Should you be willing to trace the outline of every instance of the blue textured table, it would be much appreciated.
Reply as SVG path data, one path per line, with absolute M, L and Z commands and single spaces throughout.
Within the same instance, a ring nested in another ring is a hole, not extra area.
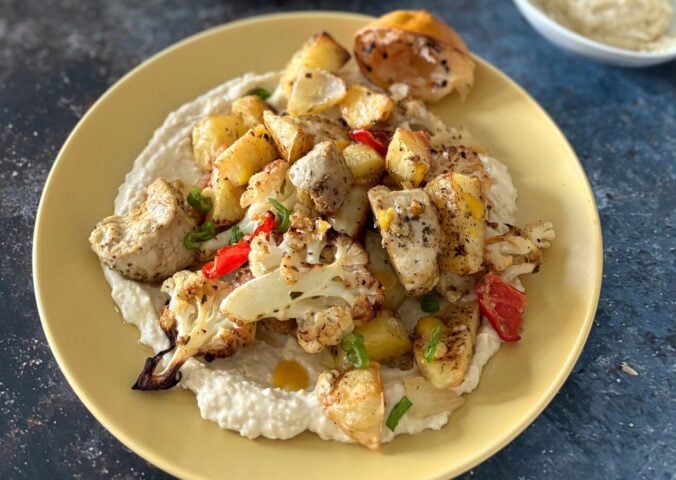
M 599 65 L 565 54 L 538 37 L 508 1 L 322 1 L 233 2 L 202 0 L 183 7 L 182 2 L 100 2 L 0 0 L 0 247 L 0 308 L 3 327 L 0 344 L 0 478 L 168 478 L 122 446 L 91 417 L 69 388 L 52 357 L 39 324 L 31 284 L 31 234 L 40 193 L 50 166 L 68 133 L 94 100 L 124 73 L 155 52 L 191 34 L 234 19 L 271 11 L 309 9 L 345 9 L 373 14 L 396 8 L 427 7 L 457 27 L 472 49 L 513 77 L 545 107 L 572 142 L 592 183 L 601 214 L 605 245 L 605 269 L 603 291 L 595 325 L 580 361 L 559 394 L 534 424 L 500 453 L 466 475 L 480 479 L 509 478 L 663 479 L 676 478 L 675 310 L 676 250 L 676 63 L 645 70 L 626 70 Z M 639 374 L 631 376 L 619 367 L 624 361 Z

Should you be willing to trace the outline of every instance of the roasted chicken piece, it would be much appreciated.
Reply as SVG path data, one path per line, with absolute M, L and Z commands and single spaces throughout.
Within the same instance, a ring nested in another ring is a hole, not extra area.
M 295 162 L 289 170 L 289 177 L 292 183 L 298 190 L 301 195 L 310 198 L 317 212 L 324 214 L 330 214 L 335 212 L 339 209 L 351 187 L 353 179 L 350 171 L 339 148 L 332 141 L 325 141 L 318 144 L 307 154 Z
M 158 178 L 148 187 L 145 201 L 125 216 L 112 215 L 101 220 L 90 234 L 89 240 L 93 250 L 104 264 L 129 279 L 145 282 L 157 282 L 190 265 L 195 261 L 195 252 L 187 249 L 183 244 L 184 235 L 196 228 L 196 222 L 185 204 L 182 191 L 163 178 Z
M 381 234 L 383 245 L 402 284 L 410 295 L 420 295 L 434 288 L 438 280 L 438 268 L 437 261 L 442 239 L 435 209 L 427 193 L 421 189 L 393 191 L 382 185 L 371 189 L 368 194 L 372 210 L 376 219 L 376 223 Z

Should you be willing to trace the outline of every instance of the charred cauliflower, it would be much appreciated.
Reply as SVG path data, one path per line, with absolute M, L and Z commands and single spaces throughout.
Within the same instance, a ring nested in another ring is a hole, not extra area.
M 220 302 L 234 289 L 232 284 L 218 280 L 208 280 L 201 272 L 179 271 L 163 283 L 161 290 L 171 296 L 161 315 L 160 325 L 172 341 L 172 347 L 146 360 L 144 368 L 132 388 L 140 390 L 154 390 L 172 388 L 180 379 L 179 370 L 189 358 L 199 356 L 210 358 L 232 356 L 240 346 L 248 346 L 254 341 L 256 327 L 255 323 L 243 323 L 230 320 L 219 311 Z M 154 373 L 156 367 L 168 352 L 172 352 L 159 373 Z
M 337 345 L 345 334 L 352 330 L 355 322 L 364 322 L 371 319 L 383 302 L 382 287 L 367 267 L 368 256 L 362 247 L 348 236 L 340 235 L 322 247 L 321 235 L 315 231 L 315 242 L 309 241 L 313 235 L 308 235 L 302 249 L 294 251 L 294 242 L 299 242 L 301 238 L 293 239 L 298 232 L 293 225 L 282 244 L 286 250 L 280 268 L 258 277 L 236 289 L 226 297 L 221 306 L 222 313 L 234 320 L 245 323 L 254 322 L 266 318 L 275 318 L 279 320 L 295 319 L 298 324 L 298 342 L 306 351 L 313 353 L 323 350 L 326 346 Z M 322 252 L 327 255 L 334 250 L 332 258 L 325 263 Z M 256 300 L 265 298 L 265 305 Z M 302 221 L 297 217 L 294 223 L 298 224 Z

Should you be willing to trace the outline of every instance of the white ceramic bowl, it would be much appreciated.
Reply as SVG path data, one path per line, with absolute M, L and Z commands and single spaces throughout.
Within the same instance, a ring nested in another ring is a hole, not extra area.
M 549 17 L 538 8 L 532 4 L 530 0 L 514 0 L 515 5 L 531 26 L 543 36 L 554 44 L 566 50 L 588 58 L 609 64 L 627 67 L 646 67 L 671 61 L 676 59 L 676 45 L 667 50 L 648 52 L 635 51 L 614 47 L 592 40 L 566 28 Z M 676 31 L 676 25 L 672 23 L 671 32 Z M 676 8 L 676 0 L 674 2 Z

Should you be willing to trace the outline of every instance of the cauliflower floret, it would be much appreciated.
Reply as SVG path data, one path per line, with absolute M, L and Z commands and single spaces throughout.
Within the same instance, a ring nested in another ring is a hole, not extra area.
M 147 359 L 143 370 L 132 388 L 143 390 L 167 389 L 177 384 L 180 379 L 179 369 L 190 357 L 201 356 L 208 358 L 232 356 L 239 347 L 251 344 L 254 340 L 256 328 L 255 324 L 232 321 L 220 312 L 219 306 L 222 301 L 234 288 L 232 284 L 218 280 L 209 280 L 201 272 L 179 271 L 163 283 L 161 291 L 171 296 L 161 315 L 160 325 L 172 341 L 172 346 L 153 357 Z M 173 350 L 161 373 L 154 373 L 155 368 L 165 354 Z
M 254 322 L 266 318 L 275 318 L 279 320 L 296 319 L 299 325 L 299 343 L 313 354 L 327 346 L 338 344 L 344 334 L 352 330 L 355 322 L 364 322 L 370 320 L 383 302 L 383 294 L 381 285 L 367 268 L 368 256 L 361 246 L 346 235 L 340 235 L 328 246 L 336 249 L 330 263 L 311 264 L 307 262 L 307 250 L 297 251 L 290 249 L 285 256 L 303 267 L 289 281 L 287 268 L 281 268 L 252 280 L 234 290 L 221 304 L 221 311 L 228 317 L 241 322 Z M 266 298 L 263 305 L 255 299 Z M 285 242 L 292 243 L 285 235 Z
M 520 228 L 513 226 L 504 234 L 486 240 L 485 259 L 492 269 L 499 273 L 504 280 L 520 288 L 519 275 L 536 272 L 544 259 L 544 250 L 550 247 L 552 239 L 556 238 L 552 223 L 539 220 Z
M 285 199 L 291 194 L 294 189 L 293 185 L 287 181 L 287 172 L 289 167 L 289 163 L 283 160 L 275 160 L 264 167 L 262 171 L 253 175 L 249 180 L 247 188 L 240 197 L 240 204 L 242 208 L 250 207 L 250 216 L 256 218 L 265 214 L 271 207 L 268 201 L 269 198 L 280 199 Z
M 330 228 L 330 224 L 321 218 L 311 219 L 298 212 L 291 215 L 289 228 L 281 243 L 278 242 L 279 238 L 275 235 L 265 236 L 261 235 L 254 238 L 251 243 L 251 249 L 249 255 L 249 263 L 253 277 L 258 277 L 271 272 L 281 267 L 283 279 L 290 284 L 295 282 L 303 271 L 307 270 L 306 264 L 311 265 L 321 263 L 321 255 L 327 242 L 326 234 Z
M 351 308 L 342 304 L 332 305 L 322 302 L 309 300 L 305 302 L 307 306 L 303 316 L 297 320 L 297 339 L 299 344 L 306 352 L 317 353 L 321 351 L 328 345 L 336 345 L 340 342 L 344 335 L 352 331 L 354 325 Z
M 259 277 L 273 271 L 278 268 L 285 252 L 281 247 L 277 245 L 273 235 L 258 235 L 251 239 L 249 257 L 249 267 L 254 277 Z
M 547 221 L 538 220 L 527 225 L 521 228 L 521 234 L 531 240 L 539 249 L 546 249 L 550 247 L 550 243 L 555 237 L 555 231 L 552 223 Z

